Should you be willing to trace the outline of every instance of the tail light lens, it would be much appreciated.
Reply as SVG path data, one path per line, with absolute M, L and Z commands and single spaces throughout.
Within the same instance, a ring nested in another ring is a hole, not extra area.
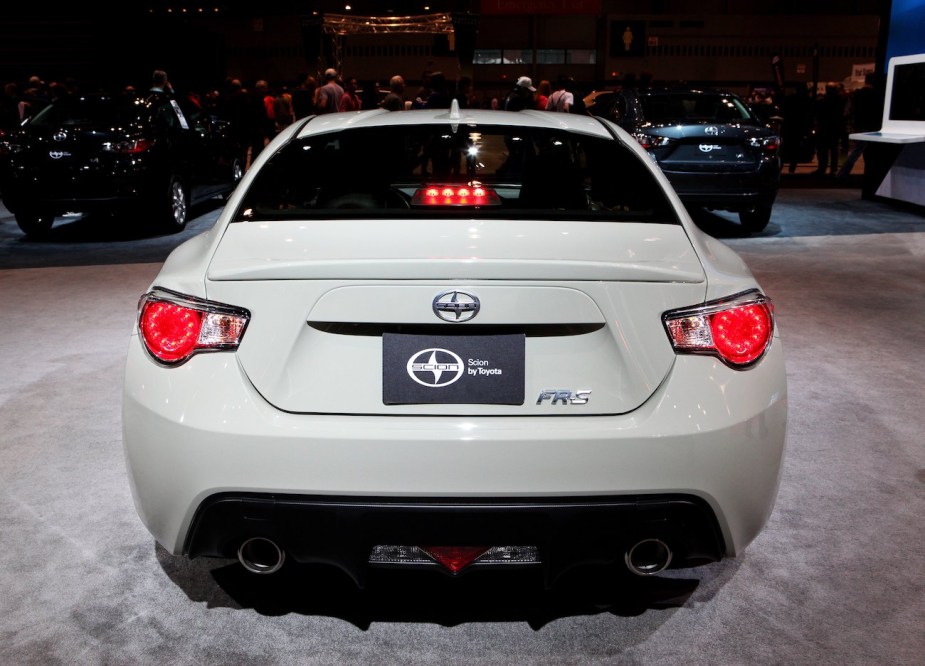
M 769 298 L 756 291 L 748 291 L 730 298 L 712 302 L 701 306 L 670 311 L 663 315 L 663 321 L 674 349 L 679 353 L 704 354 L 716 356 L 728 366 L 739 369 L 750 367 L 759 361 L 770 346 L 774 328 L 773 306 Z
M 103 148 L 106 151 L 121 154 L 137 154 L 147 151 L 154 143 L 153 139 L 144 138 L 140 138 L 104 144 Z
M 759 148 L 768 156 L 772 156 L 778 153 L 780 146 L 780 137 L 776 136 L 760 137 L 754 137 L 749 140 L 749 143 L 752 147 Z
M 637 131 L 632 135 L 641 146 L 647 150 L 654 148 L 658 148 L 667 146 L 673 143 L 675 143 L 676 139 L 664 136 L 650 135 L 640 131 Z
M 238 348 L 251 315 L 247 310 L 183 295 L 158 287 L 140 298 L 138 326 L 140 337 L 147 352 L 158 362 L 165 365 L 180 365 L 196 353 L 215 351 L 232 351 Z
M 19 153 L 23 151 L 23 147 L 21 144 L 9 139 L 3 132 L 0 132 L 0 156 L 10 156 Z

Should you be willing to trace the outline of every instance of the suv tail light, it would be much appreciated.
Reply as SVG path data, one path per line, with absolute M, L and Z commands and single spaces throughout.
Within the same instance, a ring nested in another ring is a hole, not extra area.
M 654 148 L 664 147 L 676 142 L 676 139 L 670 137 L 646 134 L 645 132 L 639 131 L 632 133 L 632 135 L 640 145 L 647 150 Z
M 750 367 L 762 358 L 770 345 L 774 328 L 773 306 L 769 298 L 753 290 L 729 298 L 711 302 L 701 306 L 670 311 L 663 314 L 663 321 L 674 349 L 679 353 L 704 354 L 716 356 L 728 366 L 739 369 Z
M 140 298 L 138 326 L 140 337 L 147 352 L 158 362 L 165 365 L 180 365 L 196 353 L 214 351 L 232 351 L 238 348 L 251 315 L 247 310 L 183 295 L 166 289 L 156 288 Z
M 780 138 L 777 136 L 769 136 L 767 137 L 754 137 L 749 140 L 749 144 L 753 147 L 761 149 L 763 153 L 769 156 L 772 156 L 777 154 L 780 147 Z
M 147 151 L 153 145 L 154 141 L 148 138 L 141 138 L 137 139 L 131 139 L 117 142 L 107 143 L 102 146 L 105 151 L 121 154 L 137 154 Z

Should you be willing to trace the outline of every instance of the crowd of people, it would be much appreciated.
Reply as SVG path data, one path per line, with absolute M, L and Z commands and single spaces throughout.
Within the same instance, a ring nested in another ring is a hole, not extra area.
M 454 99 L 461 108 L 480 107 L 515 111 L 529 109 L 582 114 L 587 112 L 584 106 L 585 89 L 571 77 L 564 76 L 553 82 L 542 80 L 535 86 L 530 76 L 520 76 L 506 94 L 489 98 L 475 93 L 472 79 L 464 76 L 453 82 L 440 72 L 422 72 L 419 88 L 409 92 L 402 74 L 392 76 L 385 91 L 374 81 L 359 82 L 355 77 L 343 77 L 331 67 L 319 77 L 305 74 L 297 84 L 272 86 L 265 80 L 257 80 L 249 87 L 239 78 L 229 77 L 219 89 L 188 93 L 189 99 L 208 112 L 231 121 L 252 160 L 272 138 L 290 124 L 310 115 L 381 108 L 391 111 L 430 108 L 448 108 Z M 846 176 L 863 150 L 863 141 L 849 146 L 848 133 L 875 130 L 879 125 L 881 104 L 871 76 L 863 88 L 848 92 L 841 83 L 829 83 L 815 100 L 806 84 L 792 84 L 787 91 L 755 90 L 746 101 L 764 117 L 777 116 L 781 124 L 782 160 L 791 174 L 799 163 L 816 162 L 818 175 Z M 35 74 L 24 83 L 9 82 L 4 85 L 0 108 L 0 130 L 10 131 L 54 98 L 75 93 L 79 89 L 75 80 L 46 83 Z M 157 68 L 151 76 L 147 92 L 175 92 L 166 71 Z M 126 86 L 125 93 L 136 93 L 135 86 Z
M 816 162 L 815 174 L 846 178 L 863 152 L 864 142 L 849 142 L 849 134 L 872 131 L 880 128 L 882 104 L 881 94 L 876 85 L 876 75 L 868 74 L 862 87 L 850 91 L 840 82 L 827 82 L 822 93 L 813 97 L 810 87 L 802 83 L 791 84 L 784 93 L 779 95 L 766 91 L 755 91 L 747 100 L 761 116 L 779 116 L 781 125 L 781 158 L 789 173 L 794 173 L 799 163 Z

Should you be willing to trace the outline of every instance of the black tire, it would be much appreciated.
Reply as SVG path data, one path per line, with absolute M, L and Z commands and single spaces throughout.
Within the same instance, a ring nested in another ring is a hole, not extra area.
M 36 213 L 27 212 L 15 214 L 16 223 L 25 235 L 34 238 L 40 238 L 46 236 L 51 229 L 55 218 L 53 215 L 44 215 Z
M 244 175 L 245 171 L 245 166 L 243 160 L 239 159 L 235 159 L 232 165 L 232 182 L 235 186 L 240 182 Z
M 181 179 L 175 176 L 170 179 L 162 200 L 155 202 L 151 209 L 153 226 L 158 230 L 167 233 L 178 233 L 186 227 L 188 221 L 189 207 L 189 197 L 185 185 Z
M 740 211 L 739 214 L 740 223 L 743 228 L 751 233 L 757 233 L 763 231 L 769 224 L 772 210 L 770 206 L 759 205 Z

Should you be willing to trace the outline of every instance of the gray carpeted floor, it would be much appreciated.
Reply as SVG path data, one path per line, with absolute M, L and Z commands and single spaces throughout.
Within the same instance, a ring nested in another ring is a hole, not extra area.
M 245 574 L 235 562 L 174 559 L 156 547 L 135 514 L 126 482 L 120 437 L 121 367 L 137 299 L 155 275 L 164 256 L 182 238 L 207 228 L 218 212 L 205 210 L 182 237 L 139 239 L 126 231 L 62 225 L 47 243 L 26 242 L 4 209 L 0 214 L 0 664 L 601 664 L 922 664 L 925 656 L 925 308 L 925 221 L 920 213 L 861 199 L 853 189 L 782 190 L 770 228 L 758 237 L 740 237 L 725 216 L 706 215 L 699 223 L 742 253 L 775 301 L 787 354 L 790 400 L 789 448 L 778 503 L 766 531 L 738 559 L 625 585 L 620 577 L 578 575 L 553 594 L 538 592 L 532 579 L 374 578 L 370 589 L 359 593 L 339 574 L 315 568 L 263 579 Z

